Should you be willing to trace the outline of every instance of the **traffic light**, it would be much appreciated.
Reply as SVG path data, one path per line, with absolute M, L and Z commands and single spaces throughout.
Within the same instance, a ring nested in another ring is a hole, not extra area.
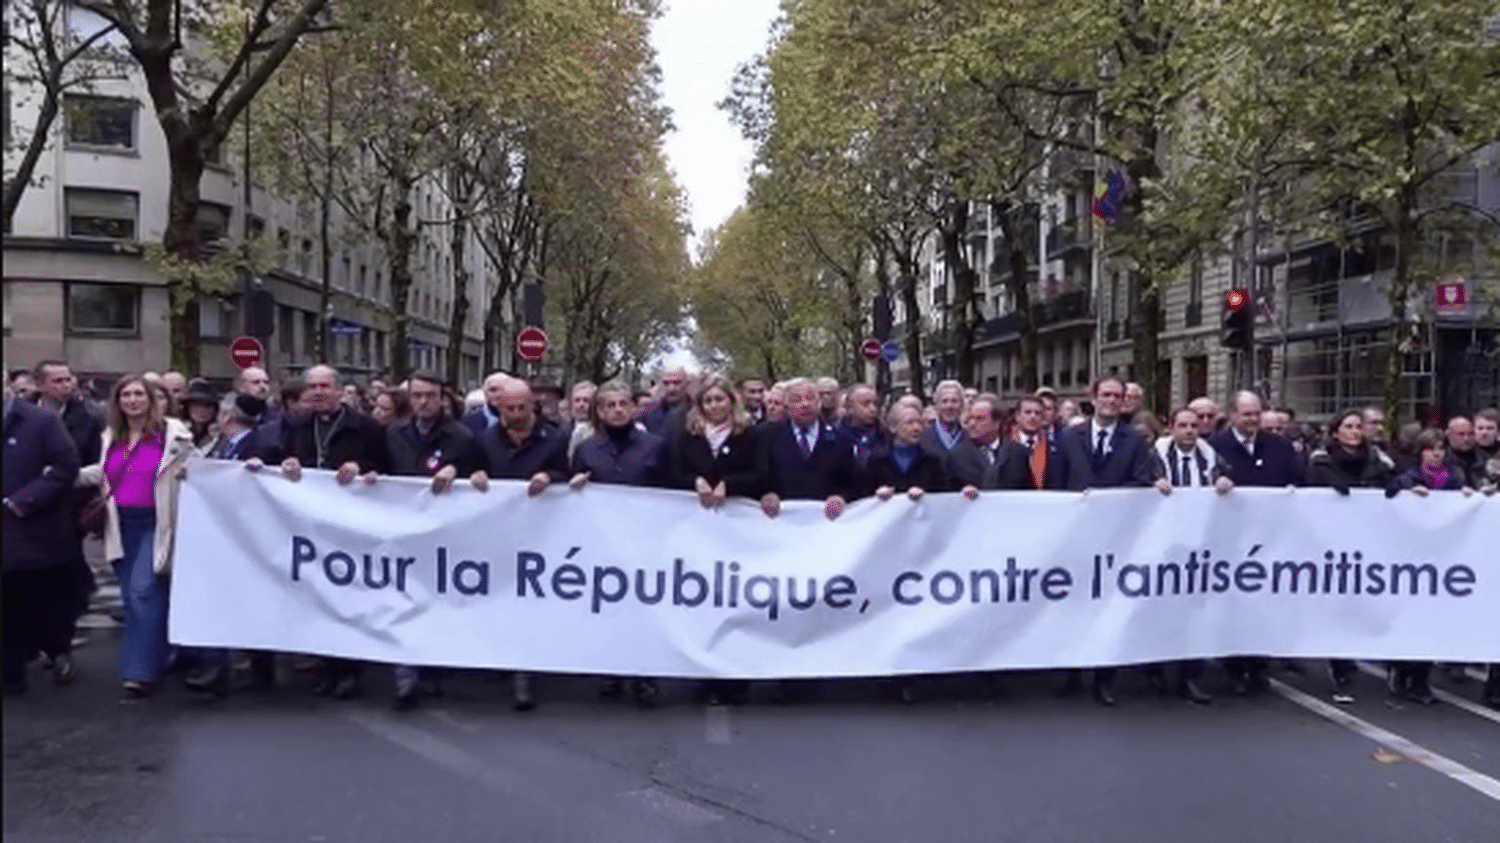
M 1226 293 L 1222 318 L 1221 346 L 1232 349 L 1245 350 L 1250 349 L 1253 312 L 1250 303 L 1249 291 L 1242 288 L 1234 288 Z

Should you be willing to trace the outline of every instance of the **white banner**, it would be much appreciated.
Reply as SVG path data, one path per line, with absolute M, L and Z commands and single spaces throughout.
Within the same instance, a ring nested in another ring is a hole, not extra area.
M 744 500 L 705 512 L 689 494 L 593 485 L 578 493 L 559 486 L 532 500 L 515 482 L 476 492 L 463 483 L 436 497 L 421 480 L 387 478 L 340 488 L 326 472 L 309 472 L 298 484 L 231 463 L 194 463 L 182 490 L 171 589 L 170 637 L 176 643 L 324 654 L 379 662 L 648 676 L 790 678 L 1112 665 L 1240 654 L 1500 662 L 1500 497 L 1338 495 L 1326 490 L 1237 490 L 1220 499 L 1208 491 L 1016 492 L 859 502 L 831 523 L 816 504 L 789 504 L 774 521 Z

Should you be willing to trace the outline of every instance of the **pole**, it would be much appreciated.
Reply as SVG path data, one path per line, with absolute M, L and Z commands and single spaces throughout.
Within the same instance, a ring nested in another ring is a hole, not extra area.
M 1251 177 L 1250 190 L 1250 214 L 1248 244 L 1248 275 L 1246 283 L 1247 300 L 1246 306 L 1250 314 L 1247 324 L 1245 358 L 1242 368 L 1243 376 L 1242 389 L 1254 392 L 1258 383 L 1257 371 L 1258 357 L 1255 341 L 1255 330 L 1258 319 L 1258 304 L 1260 293 L 1258 256 L 1260 236 L 1260 200 L 1259 177 L 1257 173 Z
M 251 108 L 248 101 L 242 114 L 243 126 L 242 202 L 242 239 L 241 250 L 243 281 L 241 300 L 243 304 L 242 325 L 245 334 L 251 334 L 252 311 L 251 296 L 257 283 L 251 264 L 251 226 L 250 222 L 252 209 L 252 151 Z M 244 38 L 248 44 L 251 37 L 251 21 L 247 10 L 244 19 Z M 248 78 L 249 66 L 247 61 L 242 78 Z
M 323 58 L 325 96 L 324 147 L 324 176 L 320 199 L 321 279 L 319 299 L 319 341 L 318 356 L 321 363 L 332 363 L 332 345 L 331 330 L 333 313 L 331 279 L 332 259 L 330 243 L 330 205 L 333 186 L 333 149 L 332 74 L 325 51 Z

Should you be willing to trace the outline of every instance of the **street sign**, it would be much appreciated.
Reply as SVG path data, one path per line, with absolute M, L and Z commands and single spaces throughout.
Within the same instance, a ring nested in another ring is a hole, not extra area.
M 860 352 L 864 359 L 870 362 L 876 362 L 881 358 L 882 348 L 881 342 L 877 339 L 872 337 L 866 339 L 861 343 Z
M 332 335 L 337 336 L 357 336 L 361 334 L 364 327 L 354 322 L 332 318 L 329 322 L 329 330 Z
M 258 339 L 250 336 L 240 336 L 233 340 L 229 347 L 231 358 L 235 365 L 242 369 L 260 365 L 264 357 L 264 347 Z
M 1438 310 L 1461 310 L 1467 307 L 1467 286 L 1464 280 L 1460 279 L 1454 281 L 1437 284 L 1435 288 L 1435 304 Z
M 519 354 L 523 359 L 530 361 L 540 360 L 545 354 L 547 347 L 547 334 L 541 328 L 533 327 L 527 327 L 520 332 L 516 341 L 516 347 Z
M 881 356 L 888 362 L 893 363 L 899 359 L 902 353 L 901 343 L 898 340 L 892 339 L 886 341 L 881 348 Z

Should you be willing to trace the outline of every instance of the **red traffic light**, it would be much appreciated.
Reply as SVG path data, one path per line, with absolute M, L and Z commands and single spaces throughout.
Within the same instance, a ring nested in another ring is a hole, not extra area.
M 1228 291 L 1225 298 L 1225 305 L 1228 310 L 1233 311 L 1238 311 L 1245 307 L 1249 301 L 1249 294 L 1247 290 L 1240 288 L 1236 288 Z

